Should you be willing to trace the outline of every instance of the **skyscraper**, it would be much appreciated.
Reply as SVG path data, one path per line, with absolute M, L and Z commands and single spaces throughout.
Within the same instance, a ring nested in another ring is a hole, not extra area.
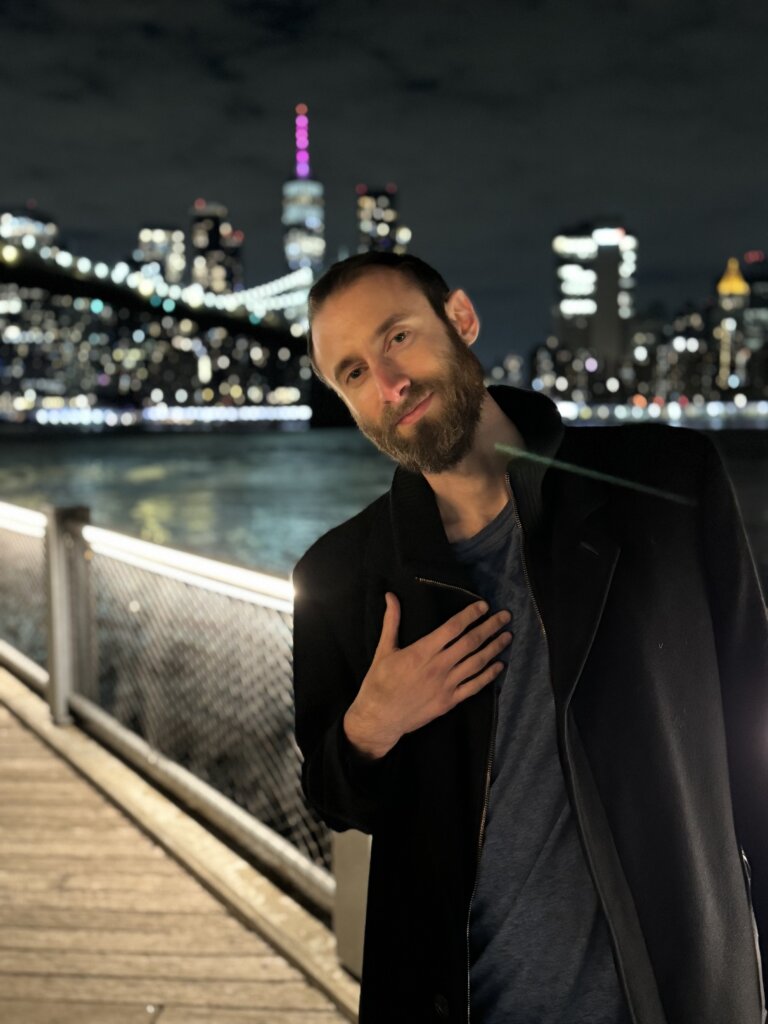
M 371 251 L 405 253 L 412 236 L 411 230 L 403 225 L 398 225 L 397 194 L 397 185 L 388 182 L 387 186 L 374 188 L 364 184 L 356 185 L 357 203 L 358 252 L 362 253 Z
M 295 177 L 283 184 L 283 206 L 282 223 L 284 227 L 284 249 L 286 261 L 292 271 L 306 266 L 312 269 L 314 277 L 318 277 L 322 269 L 325 252 L 324 223 L 324 190 L 321 183 L 311 178 L 309 147 L 309 119 L 307 106 L 301 102 L 295 109 Z
M 745 309 L 749 304 L 751 288 L 743 276 L 738 258 L 732 257 L 727 260 L 726 270 L 717 284 L 718 302 L 718 323 L 712 331 L 718 344 L 718 370 L 716 378 L 717 387 L 723 391 L 731 390 L 741 387 L 746 377 L 746 365 L 749 360 L 750 351 L 744 344 L 743 322 Z
M 58 241 L 59 229 L 52 217 L 39 209 L 35 200 L 29 200 L 24 206 L 5 210 L 0 213 L 0 239 L 6 240 L 10 242 L 20 242 L 24 238 L 31 240 L 36 246 L 52 245 Z
M 615 218 L 577 226 L 558 233 L 553 240 L 552 247 L 556 256 L 557 304 L 555 310 L 556 334 L 561 345 L 570 350 L 586 349 L 606 368 L 615 368 L 625 354 L 628 340 L 628 323 L 634 315 L 634 295 L 637 254 L 637 241 Z
M 139 232 L 137 246 L 133 254 L 134 261 L 142 267 L 150 267 L 153 263 L 157 264 L 157 274 L 170 284 L 177 284 L 183 280 L 186 266 L 184 231 L 177 227 L 143 227 Z
M 754 397 L 761 398 L 768 396 L 768 261 L 764 250 L 752 250 L 744 254 L 745 271 L 744 276 L 750 287 L 750 299 L 748 307 L 744 311 L 744 320 L 743 325 L 745 345 L 750 350 L 749 365 L 749 374 L 750 388 Z
M 190 252 L 191 256 L 191 281 L 201 285 L 205 290 L 220 294 L 239 290 L 243 283 L 242 246 L 244 239 L 244 232 L 234 229 L 229 221 L 227 208 L 222 203 L 210 202 L 198 197 L 191 210 Z

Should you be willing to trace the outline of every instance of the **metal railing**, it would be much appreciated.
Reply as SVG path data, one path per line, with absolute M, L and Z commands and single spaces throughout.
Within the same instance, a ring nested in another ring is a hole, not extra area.
M 99 739 L 171 792 L 322 910 L 332 912 L 336 886 L 331 872 L 331 834 L 305 804 L 300 787 L 300 756 L 293 734 L 292 659 L 291 655 L 292 587 L 286 580 L 158 546 L 89 525 L 87 508 L 48 508 L 44 514 L 0 503 L 0 662 L 48 698 L 54 720 L 62 724 L 74 717 Z

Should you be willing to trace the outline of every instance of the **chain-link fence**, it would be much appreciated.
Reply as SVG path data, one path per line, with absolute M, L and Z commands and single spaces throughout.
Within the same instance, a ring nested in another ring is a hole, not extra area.
M 48 653 L 45 548 L 45 516 L 41 513 L 0 502 L 0 638 L 40 665 L 46 665 Z
M 64 660 L 77 666 L 67 686 L 77 709 L 95 706 L 158 754 L 191 773 L 287 842 L 293 852 L 277 860 L 307 862 L 308 891 L 330 891 L 322 879 L 330 866 L 330 832 L 305 805 L 300 786 L 300 757 L 293 731 L 292 660 L 292 590 L 288 581 L 150 544 L 87 525 L 85 510 L 43 515 L 0 505 L 0 554 L 4 560 L 0 584 L 0 638 L 42 666 L 48 659 L 46 639 L 50 600 L 54 633 L 70 631 L 70 651 Z M 50 689 L 51 707 L 67 708 L 57 681 L 54 654 Z M 62 650 L 59 635 L 54 650 Z
M 328 831 L 308 812 L 300 790 L 300 761 L 293 734 L 291 612 L 265 606 L 244 591 L 239 596 L 130 564 L 99 552 L 91 560 L 92 588 L 95 599 L 98 664 L 97 692 L 91 698 L 150 745 L 224 794 L 294 845 L 316 864 L 329 867 Z

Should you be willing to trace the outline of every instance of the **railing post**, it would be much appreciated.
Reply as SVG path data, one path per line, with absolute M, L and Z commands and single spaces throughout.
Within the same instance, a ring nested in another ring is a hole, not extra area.
M 47 518 L 46 547 L 48 614 L 48 642 L 49 700 L 53 721 L 60 726 L 71 721 L 69 710 L 69 695 L 82 689 L 82 683 L 88 680 L 92 667 L 88 661 L 91 612 L 88 592 L 83 586 L 87 570 L 83 551 L 82 527 L 89 522 L 89 508 L 81 506 L 62 508 L 47 505 L 44 510 Z
M 371 836 L 355 830 L 348 830 L 343 833 L 331 832 L 332 872 L 336 879 L 336 892 L 333 913 L 333 929 L 337 942 L 337 955 L 340 963 L 354 976 L 360 979 L 362 974 L 363 948 L 371 841 Z

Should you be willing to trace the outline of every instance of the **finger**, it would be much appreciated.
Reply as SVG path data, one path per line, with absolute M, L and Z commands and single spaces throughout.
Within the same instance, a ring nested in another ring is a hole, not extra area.
M 511 632 L 503 632 L 478 650 L 457 664 L 448 677 L 448 682 L 452 685 L 456 686 L 471 678 L 483 670 L 486 666 L 500 655 L 510 643 L 513 638 Z
M 400 605 L 395 593 L 387 592 L 385 596 L 386 605 L 379 642 L 377 646 L 376 654 L 382 654 L 398 649 L 398 634 L 400 619 Z
M 489 610 L 486 601 L 478 601 L 461 610 L 432 632 L 423 638 L 425 645 L 429 647 L 432 653 L 438 652 L 452 643 L 469 627 L 479 618 Z
M 503 662 L 495 661 L 482 672 L 478 675 L 464 682 L 455 688 L 453 696 L 454 706 L 479 692 L 499 675 L 503 671 L 504 667 Z
M 497 633 L 511 621 L 511 615 L 508 610 L 504 609 L 473 627 L 469 629 L 445 652 L 450 655 L 455 665 L 477 650 L 485 645 L 486 641 Z

